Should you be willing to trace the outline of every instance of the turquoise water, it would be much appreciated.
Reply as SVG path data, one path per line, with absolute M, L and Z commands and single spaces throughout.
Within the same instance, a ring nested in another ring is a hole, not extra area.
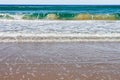
M 107 5 L 109 6 L 105 5 L 98 6 L 96 5 L 85 5 L 87 6 L 83 5 L 0 5 L 0 19 L 18 19 L 33 20 L 42 19 L 59 20 L 120 20 L 120 5 Z

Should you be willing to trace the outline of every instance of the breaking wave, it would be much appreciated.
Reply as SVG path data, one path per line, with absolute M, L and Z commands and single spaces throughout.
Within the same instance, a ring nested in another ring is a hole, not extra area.
M 24 14 L 12 14 L 2 13 L 4 14 L 0 14 L 0 19 L 16 19 L 31 20 L 40 20 L 38 19 L 42 20 L 40 19 L 47 20 L 120 20 L 120 14 L 119 13 L 113 14 L 81 14 L 67 13 L 38 13 Z

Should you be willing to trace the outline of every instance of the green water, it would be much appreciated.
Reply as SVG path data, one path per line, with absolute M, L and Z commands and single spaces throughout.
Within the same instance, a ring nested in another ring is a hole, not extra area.
M 94 5 L 95 6 L 85 5 L 1 5 L 0 8 L 0 19 L 18 19 L 19 16 L 19 19 L 31 20 L 42 19 L 59 20 L 120 20 L 120 7 L 118 4 L 117 6 L 111 5 L 107 6 L 107 5 L 100 6 Z

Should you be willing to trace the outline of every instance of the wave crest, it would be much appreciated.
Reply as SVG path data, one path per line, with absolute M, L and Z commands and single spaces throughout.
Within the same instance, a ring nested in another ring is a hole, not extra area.
M 31 20 L 37 20 L 41 19 L 52 20 L 120 20 L 120 14 L 119 13 L 117 14 L 79 14 L 65 13 L 33 13 L 31 14 L 13 14 L 15 15 L 11 14 L 13 15 L 9 14 L 0 14 L 0 19 L 16 19 Z

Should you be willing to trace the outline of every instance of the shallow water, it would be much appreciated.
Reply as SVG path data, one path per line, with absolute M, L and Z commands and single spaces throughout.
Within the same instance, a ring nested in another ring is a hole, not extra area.
M 39 79 L 46 80 L 82 80 L 108 80 L 119 80 L 120 78 L 120 52 L 120 43 L 118 42 L 70 42 L 58 43 L 54 42 L 48 43 L 49 42 L 42 43 L 44 42 L 38 43 L 39 42 L 29 43 L 31 42 L 25 43 L 22 42 L 18 43 L 0 43 L 0 79 L 5 80 L 41 80 Z
M 55 21 L 45 20 L 34 20 L 36 21 L 28 20 L 0 20 L 0 33 L 21 33 L 28 34 L 26 33 L 39 34 L 50 33 L 54 34 L 58 33 L 63 34 L 74 34 L 72 33 L 77 34 L 119 34 L 120 32 L 120 21 L 93 21 L 90 20 L 86 21 L 59 21 L 53 20 Z

